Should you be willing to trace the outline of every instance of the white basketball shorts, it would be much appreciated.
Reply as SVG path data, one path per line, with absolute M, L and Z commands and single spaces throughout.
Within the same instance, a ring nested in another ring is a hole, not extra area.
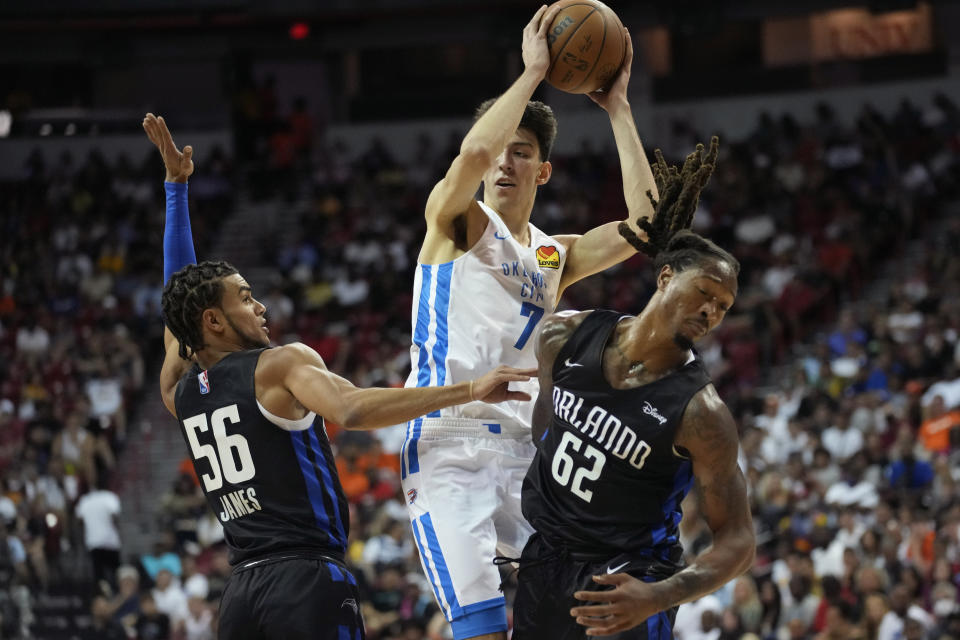
M 495 555 L 518 557 L 533 530 L 521 514 L 521 485 L 535 452 L 529 429 L 518 425 L 459 418 L 421 418 L 408 423 L 407 436 L 402 453 L 402 482 L 415 539 L 426 576 L 431 583 L 438 603 L 451 623 L 456 640 L 507 630 L 506 611 L 499 570 L 493 563 Z

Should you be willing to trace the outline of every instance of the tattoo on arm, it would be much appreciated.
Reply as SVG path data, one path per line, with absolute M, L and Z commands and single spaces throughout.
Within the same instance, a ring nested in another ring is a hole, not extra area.
M 713 545 L 698 556 L 690 566 L 658 585 L 666 608 L 692 600 L 715 589 L 742 572 L 751 564 L 755 548 L 753 528 L 746 495 L 746 484 L 737 463 L 739 442 L 733 418 L 712 387 L 708 387 L 691 401 L 684 416 L 676 442 L 690 452 L 700 508 L 713 534 Z

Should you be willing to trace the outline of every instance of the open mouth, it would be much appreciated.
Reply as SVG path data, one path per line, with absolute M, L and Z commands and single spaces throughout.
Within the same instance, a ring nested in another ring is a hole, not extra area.
M 516 184 L 508 180 L 502 179 L 495 183 L 496 187 L 503 189 L 512 188 L 516 186 Z

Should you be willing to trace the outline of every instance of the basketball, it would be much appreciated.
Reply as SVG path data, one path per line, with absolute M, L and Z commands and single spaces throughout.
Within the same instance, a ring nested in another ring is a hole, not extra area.
M 563 91 L 576 94 L 584 94 L 607 88 L 616 76 L 623 62 L 626 46 L 622 23 L 613 10 L 601 2 L 594 0 L 560 0 L 555 4 L 564 7 L 556 16 L 547 32 L 548 45 L 551 56 L 551 62 L 546 78 L 549 84 Z

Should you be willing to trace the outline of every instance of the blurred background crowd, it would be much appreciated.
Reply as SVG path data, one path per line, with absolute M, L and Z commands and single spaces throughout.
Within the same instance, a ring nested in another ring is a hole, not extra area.
M 862 103 L 853 113 L 826 99 L 805 113 L 763 112 L 749 130 L 732 136 L 678 116 L 641 135 L 648 151 L 658 146 L 674 164 L 714 132 L 721 137 L 721 158 L 698 208 L 693 228 L 738 256 L 742 266 L 739 297 L 724 323 L 697 347 L 741 430 L 742 460 L 758 535 L 758 559 L 749 573 L 712 595 L 681 608 L 674 633 L 681 640 L 940 640 L 960 638 L 960 166 L 960 109 L 947 93 L 930 92 L 883 107 Z M 160 317 L 163 210 L 163 163 L 145 139 L 120 153 L 34 150 L 0 178 L 0 530 L 0 637 L 213 640 L 219 598 L 230 571 L 218 521 L 207 508 L 175 423 L 157 407 L 156 378 L 162 352 Z M 330 133 L 323 111 L 302 97 L 282 100 L 274 77 L 233 86 L 233 148 L 199 148 L 189 198 L 198 259 L 229 257 L 239 265 L 266 308 L 271 335 L 278 344 L 298 340 L 318 350 L 331 369 L 362 386 L 400 386 L 409 371 L 411 292 L 426 196 L 458 150 L 463 129 L 423 128 L 403 157 L 382 137 L 346 138 Z M 348 558 L 365 598 L 362 607 L 370 640 L 438 640 L 452 637 L 420 569 L 398 480 L 403 426 L 376 432 L 345 432 L 327 423 L 352 515 Z M 558 108 L 563 148 L 555 153 L 553 179 L 539 194 L 532 222 L 549 233 L 577 233 L 626 213 L 616 151 L 589 131 L 566 125 Z M 569 288 L 560 307 L 639 312 L 655 286 L 649 260 L 639 257 Z M 688 498 L 681 533 L 690 557 L 711 543 L 709 530 Z M 196 145 L 170 122 L 176 141 Z M 508 595 L 514 578 L 503 572 Z
M 699 349 L 742 430 L 743 461 L 762 545 L 755 568 L 728 590 L 699 602 L 695 621 L 682 615 L 677 636 L 688 638 L 849 638 L 855 635 L 893 640 L 892 627 L 922 627 L 913 637 L 956 637 L 960 543 L 960 464 L 960 200 L 960 111 L 942 94 L 884 115 L 866 105 L 852 127 L 836 121 L 826 103 L 805 121 L 765 114 L 745 140 L 725 140 L 721 159 L 697 213 L 696 228 L 734 252 L 743 264 L 740 295 L 727 320 Z M 206 637 L 228 569 L 219 526 L 209 513 L 189 463 L 155 502 L 156 545 L 146 554 L 127 554 L 114 519 L 122 516 L 113 471 L 129 440 L 145 435 L 129 429 L 158 362 L 163 170 L 157 155 L 141 149 L 111 165 L 100 156 L 30 157 L 19 180 L 2 184 L 2 245 L 0 452 L 3 486 L 0 507 L 9 541 L 1 575 L 9 589 L 3 625 L 36 620 L 28 596 L 93 582 L 103 595 L 93 601 L 92 616 L 119 622 L 147 639 L 152 625 L 190 639 Z M 259 187 L 260 205 L 297 210 L 299 225 L 285 241 L 262 242 L 261 262 L 277 266 L 268 282 L 255 282 L 276 341 L 300 340 L 316 348 L 335 370 L 362 385 L 399 385 L 408 372 L 410 285 L 422 231 L 421 204 L 455 152 L 424 134 L 419 164 L 403 166 L 376 140 L 352 161 L 336 140 L 286 167 L 290 180 Z M 443 637 L 444 627 L 419 568 L 399 491 L 397 434 L 345 433 L 328 424 L 352 513 L 350 560 L 365 584 L 367 621 L 371 638 Z M 539 197 L 535 223 L 565 233 L 624 213 L 617 155 L 584 144 L 580 153 L 555 158 L 555 178 Z M 197 253 L 203 259 L 241 190 L 221 150 L 200 159 L 190 190 Z M 638 311 L 653 289 L 653 272 L 639 255 L 626 265 L 571 288 L 562 306 Z M 693 131 L 678 120 L 665 139 L 646 135 L 648 147 L 661 146 L 673 161 L 712 132 Z M 686 505 L 686 550 L 696 554 L 710 539 L 692 499 Z

